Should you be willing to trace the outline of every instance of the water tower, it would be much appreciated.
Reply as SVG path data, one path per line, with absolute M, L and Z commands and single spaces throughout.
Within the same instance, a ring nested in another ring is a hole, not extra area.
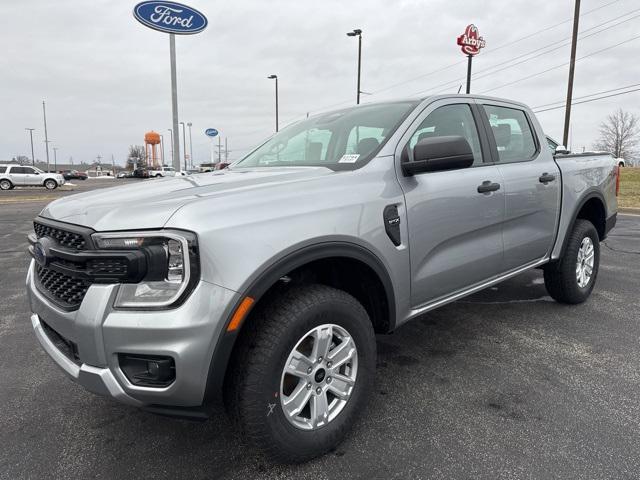
M 144 139 L 145 145 L 145 150 L 147 161 L 147 165 L 154 169 L 162 166 L 160 161 L 158 160 L 157 149 L 157 145 L 159 145 L 161 141 L 160 135 L 153 131 L 145 133 Z

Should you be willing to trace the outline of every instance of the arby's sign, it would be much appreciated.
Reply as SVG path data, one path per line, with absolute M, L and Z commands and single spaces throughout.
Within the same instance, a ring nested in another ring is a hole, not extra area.
M 464 33 L 457 38 L 457 43 L 461 48 L 462 52 L 466 55 L 474 56 L 480 53 L 480 49 L 485 47 L 486 43 L 483 37 L 479 33 L 477 27 L 473 24 L 469 24 L 466 28 Z

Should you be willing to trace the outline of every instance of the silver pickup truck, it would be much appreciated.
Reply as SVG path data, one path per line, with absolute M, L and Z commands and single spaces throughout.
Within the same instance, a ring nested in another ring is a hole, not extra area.
M 611 155 L 553 155 L 535 115 L 523 104 L 500 99 L 462 95 L 366 104 L 318 115 L 285 128 L 227 170 L 81 193 L 54 201 L 35 219 L 30 250 L 33 257 L 26 279 L 34 332 L 42 347 L 69 376 L 90 391 L 160 414 L 201 419 L 222 399 L 248 439 L 273 457 L 288 462 L 308 460 L 336 446 L 365 406 L 373 386 L 376 356 L 375 333 L 387 333 L 426 312 L 536 267 L 542 269 L 549 295 L 561 303 L 585 302 L 595 285 L 600 259 L 599 245 L 616 222 L 618 166 Z

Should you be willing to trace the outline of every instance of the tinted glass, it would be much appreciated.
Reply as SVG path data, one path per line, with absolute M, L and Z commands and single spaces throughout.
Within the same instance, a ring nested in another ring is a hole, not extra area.
M 418 128 L 411 138 L 409 143 L 410 151 L 410 158 L 413 159 L 413 149 L 418 142 L 423 139 L 444 136 L 461 136 L 465 138 L 471 147 L 474 157 L 474 165 L 481 164 L 483 160 L 477 128 L 469 104 L 454 104 L 438 108 L 428 115 Z
M 0 166 L 0 174 L 2 174 L 6 172 L 7 167 L 5 166 Z
M 355 107 L 328 113 L 309 118 L 282 130 L 257 149 L 235 165 L 239 167 L 304 166 L 351 167 L 372 157 L 379 148 L 397 128 L 412 109 L 416 106 L 417 102 L 396 102 L 392 103 Z
M 13 174 L 23 174 L 27 173 L 27 172 L 25 167 L 11 167 L 10 173 Z
M 23 167 L 24 173 L 29 174 L 34 174 L 35 172 L 35 170 L 33 168 L 29 167 Z
M 536 147 L 533 133 L 525 114 L 522 110 L 504 107 L 486 105 L 484 106 L 496 143 L 500 162 L 526 161 L 532 159 L 536 152 Z

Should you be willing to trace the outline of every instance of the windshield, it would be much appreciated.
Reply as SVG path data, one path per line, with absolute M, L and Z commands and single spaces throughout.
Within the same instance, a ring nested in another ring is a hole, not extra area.
M 407 101 L 356 107 L 314 116 L 285 128 L 239 162 L 234 165 L 240 167 L 322 166 L 336 169 L 340 167 L 352 167 L 357 162 L 362 162 L 371 158 L 418 103 Z

